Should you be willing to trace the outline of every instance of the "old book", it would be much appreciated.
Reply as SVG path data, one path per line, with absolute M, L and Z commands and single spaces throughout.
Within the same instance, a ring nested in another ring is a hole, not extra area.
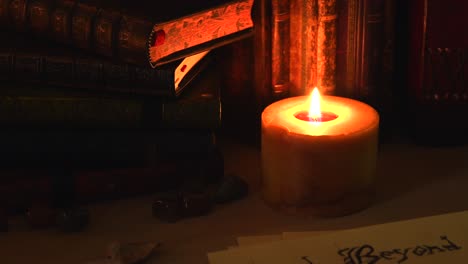
M 336 82 L 336 59 L 337 20 L 336 1 L 314 1 L 292 0 L 285 1 L 275 0 L 273 1 L 258 1 L 254 18 L 257 26 L 255 33 L 255 48 L 256 58 L 262 66 L 258 67 L 256 74 L 256 84 L 260 97 L 265 97 L 267 101 L 275 101 L 288 96 L 294 96 L 307 94 L 315 87 L 319 87 L 324 94 L 335 94 Z
M 337 31 L 337 23 L 336 0 L 318 0 L 318 15 L 317 40 L 317 77 L 316 86 L 325 94 L 336 94 L 336 73 Z M 308 87 L 307 93 L 314 88 Z
M 129 1 L 121 0 L 117 1 L 105 0 L 0 0 L 0 6 L 6 7 L 0 12 L 3 27 L 7 27 L 46 38 L 54 39 L 72 46 L 109 57 L 119 61 L 147 67 L 153 67 L 197 53 L 227 44 L 247 36 L 252 32 L 253 24 L 251 17 L 251 8 L 254 0 L 222 0 L 200 1 L 185 0 L 163 3 L 143 0 Z
M 394 134 L 393 129 L 395 125 L 394 100 L 394 93 L 396 82 L 396 68 L 395 64 L 396 52 L 395 46 L 396 30 L 396 2 L 392 0 L 337 0 L 337 11 L 338 15 L 337 26 L 336 80 L 336 94 L 342 96 L 358 99 L 371 105 L 378 111 L 381 119 L 379 136 L 382 141 L 389 140 Z
M 338 20 L 337 67 L 337 86 L 340 88 L 336 91 L 342 95 L 363 100 L 374 105 L 376 94 L 382 84 L 383 58 L 385 33 L 385 0 L 337 0 Z
M 337 22 L 336 1 L 314 1 L 292 0 L 290 7 L 290 47 L 289 51 L 290 61 L 290 72 L 289 74 L 291 83 L 289 91 L 291 95 L 297 96 L 309 94 L 314 87 L 318 87 L 323 94 L 334 94 L 336 89 L 336 53 L 337 31 Z M 286 56 L 281 53 L 277 56 Z
M 407 58 L 401 58 L 401 64 L 404 71 L 402 81 L 399 88 L 399 95 L 406 100 L 401 101 L 405 106 L 401 113 L 411 138 L 415 142 L 426 145 L 456 145 L 468 143 L 468 123 L 460 121 L 465 119 L 468 112 L 468 95 L 466 87 L 466 78 L 468 71 L 466 60 L 468 52 L 468 23 L 466 19 L 466 12 L 468 12 L 468 3 L 464 1 L 457 1 L 457 4 L 449 4 L 445 1 L 435 0 L 420 0 L 408 2 L 399 1 L 399 14 L 402 19 L 400 27 L 408 29 L 402 32 L 399 43 L 402 53 L 407 54 Z
M 75 167 L 117 167 L 145 165 L 164 159 L 203 154 L 214 150 L 217 145 L 215 131 L 208 129 L 163 129 L 150 131 L 95 129 L 82 130 L 50 128 L 46 129 L 37 129 L 31 128 L 25 129 L 17 128 L 3 129 L 0 133 L 0 164 L 2 168 L 11 167 L 42 167 L 55 166 L 59 164 L 68 164 Z
M 28 127 L 39 128 L 60 127 L 80 129 L 92 128 L 97 129 L 111 128 L 116 129 L 143 129 L 147 130 L 163 128 L 207 128 L 216 129 L 220 127 L 222 118 L 222 105 L 220 91 L 220 80 L 219 75 L 215 73 L 214 67 L 209 67 L 214 70 L 203 71 L 198 78 L 191 83 L 191 87 L 177 99 L 168 99 L 156 97 L 140 96 L 120 96 L 107 93 L 89 93 L 81 91 L 66 91 L 60 87 L 33 84 L 23 85 L 16 83 L 4 83 L 0 97 L 0 126 L 4 128 L 17 127 Z
M 54 166 L 38 168 L 23 167 L 17 168 L 2 168 L 2 177 L 0 181 L 0 191 L 5 199 L 3 206 L 11 212 L 24 211 L 34 201 L 43 201 L 49 203 L 53 206 L 72 206 L 113 199 L 119 199 L 168 191 L 180 188 L 189 183 L 197 182 L 203 185 L 217 183 L 224 176 L 224 160 L 220 151 L 216 149 L 203 155 L 193 155 L 156 161 L 152 164 L 128 166 L 92 168 L 67 166 L 58 163 Z
M 290 79 L 289 75 L 290 71 L 290 58 L 289 53 L 291 44 L 289 43 L 294 41 L 289 39 L 291 18 L 290 11 L 290 1 L 282 0 L 273 0 L 271 3 L 271 61 L 272 66 L 271 73 L 271 87 L 273 100 L 277 100 L 286 97 L 289 93 Z
M 210 57 L 207 51 L 191 55 L 182 59 L 154 68 L 141 67 L 126 63 L 119 63 L 102 56 L 92 56 L 84 52 L 61 45 L 57 45 L 15 33 L 4 32 L 5 38 L 0 45 L 0 81 L 7 81 L 35 83 L 41 85 L 49 85 L 60 86 L 64 89 L 73 89 L 110 92 L 114 93 L 147 95 L 170 98 L 178 97 L 188 85 L 204 68 Z
M 290 36 L 291 40 L 290 57 L 290 74 L 291 85 L 289 90 L 290 96 L 295 96 L 304 95 L 314 87 L 317 86 L 317 51 L 318 17 L 318 5 L 317 1 L 299 0 L 292 0 L 291 3 Z
M 248 57 L 243 57 L 244 60 L 232 60 L 233 64 L 241 65 L 244 64 L 254 65 L 254 68 L 250 77 L 252 79 L 255 99 L 258 103 L 258 111 L 260 114 L 264 107 L 265 107 L 272 102 L 272 51 L 271 53 L 272 45 L 272 1 L 264 0 L 259 0 L 254 3 L 253 15 L 255 23 L 253 42 L 249 45 L 253 46 L 249 49 L 247 49 L 252 55 Z M 243 69 L 242 67 L 238 66 L 238 68 Z M 250 60 L 245 59 L 250 57 Z

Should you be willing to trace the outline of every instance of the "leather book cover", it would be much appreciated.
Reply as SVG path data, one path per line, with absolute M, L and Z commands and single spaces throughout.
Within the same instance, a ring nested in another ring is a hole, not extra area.
M 202 155 L 156 161 L 152 164 L 117 167 L 87 168 L 59 166 L 36 168 L 2 168 L 2 178 L 0 182 L 0 192 L 5 199 L 2 204 L 2 209 L 9 213 L 24 212 L 35 201 L 43 201 L 52 206 L 59 204 L 69 206 L 84 205 L 95 202 L 133 197 L 170 191 L 180 187 L 187 182 L 198 182 L 205 185 L 216 182 L 224 176 L 224 160 L 221 153 L 218 149 Z
M 404 92 L 400 93 L 406 97 L 405 123 L 409 129 L 411 137 L 415 142 L 426 145 L 452 145 L 467 144 L 468 123 L 460 121 L 465 119 L 468 112 L 468 95 L 466 89 L 467 66 L 465 62 L 468 54 L 468 24 L 466 17 L 468 10 L 468 3 L 464 1 L 457 1 L 451 2 L 436 0 L 418 0 L 409 2 L 399 2 L 401 10 L 406 10 L 406 17 L 407 35 L 401 40 L 408 56 L 405 69 L 406 83 L 402 83 Z
M 304 95 L 315 86 L 317 86 L 317 50 L 318 16 L 318 1 L 298 0 L 291 1 L 290 13 L 291 17 L 290 22 L 290 39 L 291 47 L 289 52 L 291 57 L 290 62 L 290 72 L 289 74 L 291 83 L 289 91 L 289 96 L 295 96 Z
M 178 99 L 166 99 L 158 97 L 119 95 L 104 93 L 92 93 L 78 90 L 68 91 L 59 86 L 30 84 L 6 83 L 2 86 L 2 93 L 0 97 L 0 126 L 5 128 L 16 127 L 44 128 L 53 127 L 61 127 L 81 129 L 86 128 L 108 128 L 141 129 L 150 130 L 164 128 L 204 128 L 217 129 L 221 126 L 222 114 L 222 105 L 220 91 L 220 79 L 209 71 L 205 71 L 195 80 L 191 83 L 191 87 Z
M 25 37 L 14 32 L 4 32 L 5 39 L 0 44 L 0 79 L 20 83 L 25 82 L 45 86 L 52 85 L 59 86 L 69 90 L 77 89 L 101 92 L 112 92 L 126 94 L 137 94 L 171 98 L 177 98 L 190 83 L 204 68 L 210 56 L 208 51 L 200 53 L 155 68 L 141 67 L 130 64 L 118 62 L 102 56 L 92 56 L 82 51 L 73 49 L 64 45 L 48 43 L 32 37 Z
M 133 1 L 119 0 L 114 1 L 102 0 L 1 0 L 0 5 L 0 26 L 9 28 L 25 34 L 33 34 L 44 39 L 53 39 L 88 52 L 114 58 L 118 61 L 146 67 L 154 67 L 192 55 L 234 42 L 251 34 L 254 26 L 251 16 L 253 0 L 211 0 L 201 1 L 181 0 L 162 4 L 156 1 L 140 0 Z
M 338 29 L 339 33 L 338 38 L 337 63 L 337 76 L 338 94 L 360 99 L 370 103 L 375 99 L 375 93 L 380 88 L 383 63 L 383 56 L 385 32 L 385 5 L 384 0 L 338 0 Z
M 1 159 L 0 163 L 2 168 L 19 168 L 23 167 L 36 168 L 52 167 L 58 164 L 68 164 L 74 167 L 88 167 L 92 168 L 138 166 L 146 165 L 164 159 L 177 159 L 177 157 L 202 155 L 212 151 L 216 148 L 216 131 L 209 129 L 163 129 L 148 131 L 133 130 L 91 129 L 86 130 L 82 129 L 47 128 L 4 128 L 0 133 L 0 155 Z

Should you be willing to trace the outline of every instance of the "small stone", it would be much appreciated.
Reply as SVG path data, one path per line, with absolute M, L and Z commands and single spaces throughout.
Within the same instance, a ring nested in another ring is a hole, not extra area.
M 180 194 L 176 192 L 172 192 L 170 193 L 160 194 L 154 201 L 152 205 L 152 215 L 163 221 L 172 223 L 178 221 L 182 217 L 181 198 Z
M 240 199 L 247 195 L 248 191 L 248 184 L 241 178 L 235 175 L 229 175 L 224 178 L 219 187 L 216 191 L 214 197 L 214 201 L 217 203 L 225 203 Z
M 26 214 L 26 219 L 29 225 L 33 228 L 47 228 L 55 225 L 56 210 L 49 206 L 45 204 L 35 204 L 33 205 L 27 209 Z
M 89 211 L 85 209 L 81 208 L 74 208 L 72 209 L 64 209 L 60 210 L 57 214 L 57 224 L 60 229 L 65 232 L 75 232 L 83 230 L 89 223 Z
M 193 217 L 198 216 L 205 215 L 211 211 L 212 207 L 212 201 L 209 196 L 205 193 L 186 193 L 182 196 L 182 200 L 183 216 L 186 217 Z
M 119 261 L 116 263 L 125 264 L 132 264 L 141 263 L 150 257 L 154 250 L 161 244 L 154 242 L 140 242 L 128 243 L 112 242 L 107 249 L 106 255 L 108 260 Z

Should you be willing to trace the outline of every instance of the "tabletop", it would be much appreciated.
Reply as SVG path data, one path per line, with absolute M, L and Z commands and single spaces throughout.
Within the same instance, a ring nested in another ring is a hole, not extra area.
M 228 248 L 236 243 L 236 238 L 240 236 L 279 234 L 282 232 L 295 231 L 336 230 L 389 222 L 464 210 L 468 208 L 468 146 L 443 147 L 435 148 L 414 145 L 408 142 L 382 144 L 379 150 L 377 184 L 377 195 L 371 206 L 361 211 L 343 217 L 323 218 L 286 215 L 267 206 L 262 200 L 259 190 L 260 174 L 260 151 L 258 146 L 224 138 L 220 143 L 225 159 L 225 173 L 232 173 L 244 178 L 250 184 L 250 192 L 246 198 L 227 204 L 217 205 L 209 215 L 184 219 L 175 223 L 165 223 L 152 216 L 151 209 L 152 195 L 141 196 L 128 199 L 103 202 L 89 205 L 91 219 L 90 224 L 84 231 L 76 233 L 62 233 L 54 229 L 30 230 L 21 217 L 13 217 L 10 221 L 10 231 L 0 234 L 0 250 L 1 262 L 10 264 L 25 263 L 59 263 L 80 264 L 104 256 L 106 248 L 112 242 L 127 242 L 150 241 L 160 242 L 161 245 L 146 263 L 170 264 L 187 263 L 208 263 L 207 253 Z

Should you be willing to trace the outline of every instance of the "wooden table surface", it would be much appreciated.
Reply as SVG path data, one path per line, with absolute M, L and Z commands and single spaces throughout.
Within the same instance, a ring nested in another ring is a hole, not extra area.
M 81 263 L 104 256 L 107 245 L 114 241 L 126 242 L 145 241 L 155 241 L 162 242 L 161 248 L 147 263 L 169 264 L 190 263 L 208 263 L 206 253 L 223 249 L 235 244 L 237 236 L 277 234 L 287 231 L 331 230 L 356 227 L 468 209 L 468 146 L 441 148 L 432 148 L 416 146 L 409 143 L 382 144 L 379 154 L 377 196 L 372 206 L 362 211 L 347 216 L 332 218 L 319 218 L 285 215 L 266 206 L 262 201 L 258 191 L 260 171 L 259 163 L 260 159 L 258 147 L 230 140 L 221 140 L 220 144 L 224 152 L 226 173 L 234 173 L 245 178 L 252 186 L 249 196 L 234 203 L 216 206 L 210 215 L 187 219 L 172 224 L 162 222 L 151 215 L 152 195 L 130 199 L 94 204 L 88 207 L 91 214 L 91 222 L 85 231 L 71 234 L 61 233 L 54 229 L 29 230 L 21 216 L 10 219 L 10 231 L 0 234 L 0 262 L 7 264 L 27 263 L 68 264 Z

